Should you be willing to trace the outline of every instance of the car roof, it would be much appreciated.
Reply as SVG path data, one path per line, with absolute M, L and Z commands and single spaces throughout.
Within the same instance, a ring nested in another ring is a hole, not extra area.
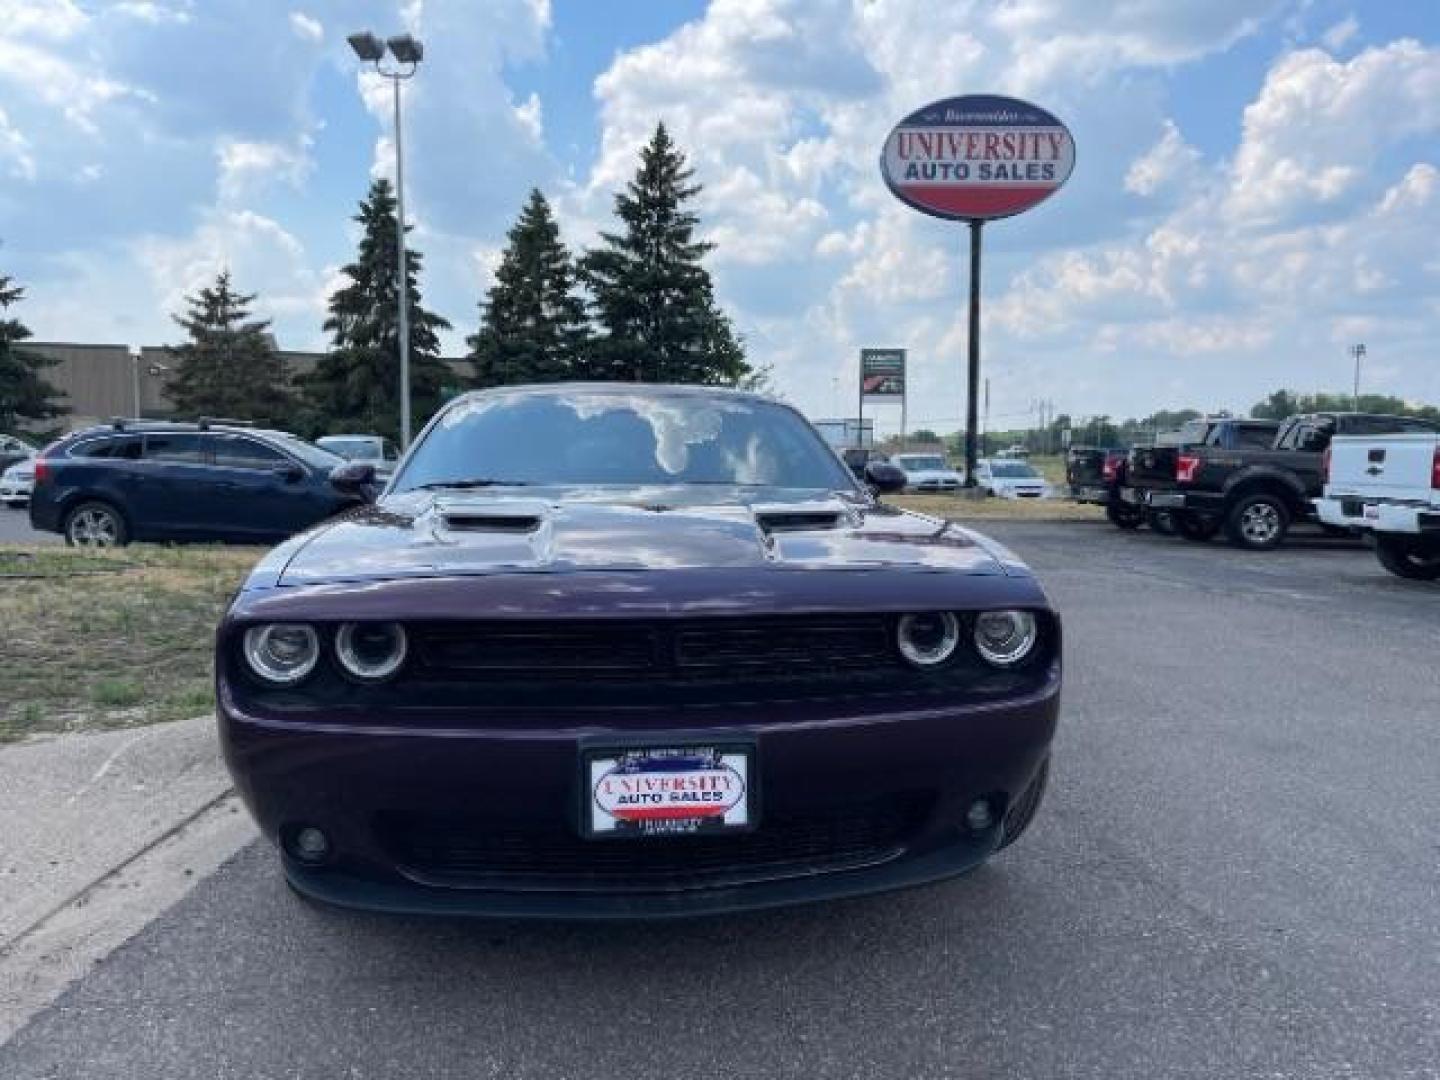
M 276 429 L 251 427 L 238 424 L 148 420 L 115 422 L 92 425 L 69 433 L 67 439 L 105 435 L 145 434 L 167 432 L 245 435 L 271 438 L 294 439 L 299 437 L 292 433 Z

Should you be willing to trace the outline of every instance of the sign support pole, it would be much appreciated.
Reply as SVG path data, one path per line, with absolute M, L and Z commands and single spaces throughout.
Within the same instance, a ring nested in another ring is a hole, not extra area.
M 858 393 L 857 400 L 856 443 L 856 448 L 864 447 L 863 430 L 864 375 L 863 370 L 863 359 L 862 357 L 860 374 L 857 380 Z
M 970 219 L 969 224 L 969 248 L 970 266 L 969 289 L 968 366 L 968 384 L 965 451 L 965 488 L 976 488 L 978 405 L 980 374 L 980 286 L 982 219 Z

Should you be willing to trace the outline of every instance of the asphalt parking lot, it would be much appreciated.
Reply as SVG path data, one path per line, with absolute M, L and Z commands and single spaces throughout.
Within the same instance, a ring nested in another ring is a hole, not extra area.
M 58 534 L 40 532 L 31 528 L 27 509 L 16 509 L 0 506 L 0 544 L 43 544 L 64 542 Z
M 1440 588 L 1399 581 L 1353 544 L 1313 539 L 1264 555 L 1090 525 L 994 523 L 985 526 L 1034 565 L 1067 619 L 1067 696 L 1048 800 L 1034 829 L 1016 848 L 970 876 L 927 890 L 763 915 L 652 926 L 576 926 L 399 920 L 315 910 L 284 890 L 269 850 L 251 846 L 94 971 L 0 1050 L 0 1077 L 631 1077 L 1407 1077 L 1440 1076 L 1440 664 Z

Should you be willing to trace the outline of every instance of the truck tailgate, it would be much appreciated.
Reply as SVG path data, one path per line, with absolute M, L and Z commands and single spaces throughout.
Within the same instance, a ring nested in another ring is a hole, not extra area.
M 1440 504 L 1440 492 L 1432 487 L 1439 436 L 1432 434 L 1404 434 L 1381 436 L 1340 436 L 1331 440 L 1329 476 L 1327 494 L 1334 498 L 1345 498 Z

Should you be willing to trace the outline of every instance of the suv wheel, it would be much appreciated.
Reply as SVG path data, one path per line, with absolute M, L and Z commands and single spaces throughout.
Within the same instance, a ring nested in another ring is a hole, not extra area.
M 1390 535 L 1380 534 L 1376 536 L 1377 557 L 1384 568 L 1395 575 L 1412 580 L 1432 581 L 1440 579 L 1440 549 L 1420 549 L 1409 539 Z
M 1106 504 L 1105 512 L 1108 520 L 1117 527 L 1127 530 L 1134 530 L 1144 523 L 1144 512 L 1138 508 L 1114 499 Z
M 1225 527 L 1230 542 L 1237 546 L 1253 550 L 1269 550 L 1281 545 L 1290 527 L 1291 515 L 1283 499 L 1270 493 L 1256 493 L 1242 498 L 1234 504 L 1227 516 Z
M 83 502 L 67 514 L 64 524 L 64 534 L 67 544 L 77 547 L 89 547 L 104 548 L 122 546 L 128 542 L 128 533 L 124 520 L 116 509 L 104 502 Z

